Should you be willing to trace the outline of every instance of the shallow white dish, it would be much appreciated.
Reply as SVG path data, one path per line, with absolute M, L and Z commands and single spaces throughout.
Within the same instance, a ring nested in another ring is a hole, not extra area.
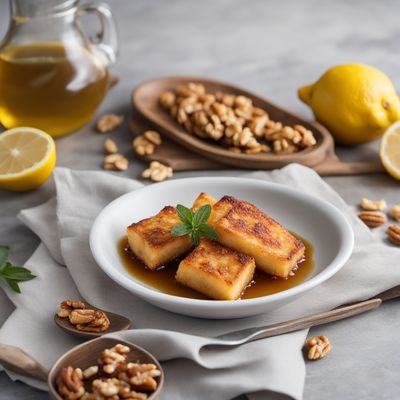
M 303 293 L 329 279 L 343 266 L 350 256 L 353 248 L 354 240 L 352 228 L 338 209 L 326 202 L 305 194 L 286 186 L 252 179 L 216 177 L 214 178 L 194 178 L 174 180 L 148 186 L 122 196 L 112 202 L 103 209 L 94 222 L 90 236 L 90 245 L 92 253 L 97 263 L 110 278 L 134 294 L 161 308 L 174 312 L 195 317 L 222 319 L 245 317 L 268 312 L 292 301 Z M 125 233 L 125 228 L 131 223 L 153 215 L 166 205 L 184 204 L 189 207 L 201 191 L 206 192 L 218 199 L 225 195 L 230 195 L 251 202 L 289 229 L 313 243 L 315 266 L 313 271 L 307 280 L 295 287 L 272 295 L 251 299 L 232 301 L 198 300 L 169 295 L 149 286 L 135 278 L 125 270 L 118 253 L 118 241 Z

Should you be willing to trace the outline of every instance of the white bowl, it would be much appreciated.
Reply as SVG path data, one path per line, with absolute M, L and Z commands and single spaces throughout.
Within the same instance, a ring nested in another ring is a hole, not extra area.
M 354 240 L 352 228 L 338 209 L 326 202 L 283 185 L 251 179 L 216 177 L 214 178 L 194 178 L 173 180 L 144 187 L 119 197 L 104 208 L 94 222 L 90 236 L 90 247 L 96 262 L 110 278 L 137 296 L 161 308 L 174 312 L 195 317 L 222 319 L 245 317 L 268 312 L 290 302 L 307 291 L 329 279 L 343 266 L 350 256 L 353 248 Z M 121 262 L 118 252 L 118 241 L 124 234 L 127 225 L 158 213 L 166 205 L 184 204 L 189 207 L 202 190 L 218 199 L 225 195 L 230 195 L 251 202 L 289 229 L 313 243 L 315 266 L 313 272 L 304 282 L 295 287 L 278 293 L 257 298 L 233 301 L 202 300 L 185 298 L 166 294 L 145 284 L 128 273 Z

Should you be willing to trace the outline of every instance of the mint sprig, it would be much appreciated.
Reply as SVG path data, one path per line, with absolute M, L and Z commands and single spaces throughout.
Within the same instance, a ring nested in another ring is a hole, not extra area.
M 188 235 L 193 244 L 197 246 L 200 242 L 201 237 L 206 237 L 215 240 L 219 239 L 217 233 L 207 222 L 211 214 L 211 205 L 204 205 L 194 212 L 190 209 L 180 204 L 176 208 L 177 214 L 182 223 L 175 225 L 171 230 L 172 236 L 176 237 Z
M 31 273 L 31 271 L 23 267 L 13 265 L 8 261 L 9 251 L 9 247 L 2 245 L 0 245 L 0 280 L 4 281 L 13 291 L 17 293 L 21 293 L 21 291 L 18 282 L 28 281 L 36 277 L 36 276 Z

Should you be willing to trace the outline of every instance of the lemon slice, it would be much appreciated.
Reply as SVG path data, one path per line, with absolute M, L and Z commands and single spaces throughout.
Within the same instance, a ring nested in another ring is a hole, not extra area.
M 46 133 L 40 130 L 29 127 L 20 127 L 8 130 L 0 134 L 0 187 L 5 189 L 17 191 L 26 191 L 35 188 L 45 182 L 51 174 L 56 162 L 56 153 L 54 140 Z
M 400 120 L 389 127 L 385 132 L 382 138 L 380 145 L 380 158 L 383 165 L 387 172 L 396 179 L 400 180 Z

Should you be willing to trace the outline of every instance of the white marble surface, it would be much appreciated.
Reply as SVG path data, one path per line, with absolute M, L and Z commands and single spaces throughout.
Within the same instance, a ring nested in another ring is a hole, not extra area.
M 306 117 L 311 117 L 309 110 L 297 99 L 296 88 L 315 79 L 329 66 L 345 62 L 364 62 L 375 66 L 387 72 L 399 90 L 400 84 L 399 3 L 393 0 L 378 2 L 370 0 L 341 1 L 313 0 L 290 1 L 222 0 L 169 0 L 145 0 L 125 1 L 109 0 L 120 27 L 121 55 L 114 69 L 121 78 L 120 84 L 110 93 L 99 111 L 128 113 L 130 90 L 141 81 L 162 75 L 197 74 L 231 81 L 247 87 Z M 328 335 L 334 346 L 332 353 L 324 360 L 307 364 L 305 400 L 368 399 L 396 399 L 400 389 L 400 359 L 397 352 L 400 347 L 400 310 L 397 302 L 393 301 L 368 314 L 312 330 Z M 27 259 L 38 243 L 38 239 L 17 221 L 16 215 L 20 209 L 40 204 L 53 194 L 52 181 L 37 190 L 23 195 L 0 191 L 0 242 L 11 244 L 13 261 L 19 263 Z M 81 169 L 98 169 L 101 165 L 103 136 L 95 133 L 89 125 L 77 133 L 57 141 L 58 165 Z M 356 204 L 361 196 L 384 197 L 390 202 L 400 202 L 400 184 L 383 174 L 360 177 L 333 177 L 325 179 L 351 204 Z M 4 373 L 0 373 L 0 399 L 48 399 L 47 394 L 10 381 Z M 124 175 L 135 178 L 144 166 L 130 156 L 129 129 L 125 126 L 112 136 L 121 145 L 132 160 L 130 168 Z M 357 148 L 338 150 L 342 158 L 354 160 L 377 156 L 377 145 L 373 144 Z M 3 0 L 0 3 L 0 37 L 6 31 L 8 20 L 8 4 Z M 243 171 L 229 171 L 185 173 L 175 174 L 176 178 L 187 176 L 235 175 Z M 13 309 L 0 289 L 0 325 Z M 377 265 L 376 268 L 396 268 L 400 265 Z M 378 241 L 383 232 L 377 232 Z

